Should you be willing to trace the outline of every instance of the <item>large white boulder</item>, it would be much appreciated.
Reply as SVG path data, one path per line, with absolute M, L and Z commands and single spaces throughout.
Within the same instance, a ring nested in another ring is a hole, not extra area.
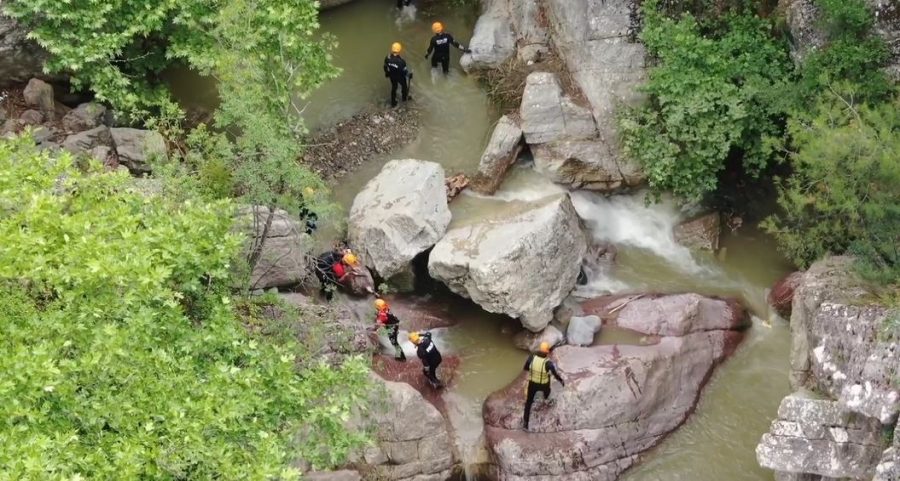
M 505 217 L 491 219 L 451 228 L 434 248 L 429 258 L 428 269 L 432 277 L 442 281 L 453 291 L 471 299 L 488 311 L 520 319 L 524 327 L 536 332 L 545 328 L 551 322 L 553 311 L 574 287 L 582 258 L 587 248 L 586 237 L 568 194 L 546 199 L 518 210 L 514 209 Z
M 250 286 L 254 289 L 265 289 L 273 287 L 291 286 L 304 282 L 310 274 L 308 267 L 311 245 L 309 237 L 297 219 L 281 209 L 271 210 L 263 205 L 239 209 L 236 227 L 248 237 L 244 252 L 249 256 L 251 252 L 261 245 L 258 261 L 250 275 Z
M 462 56 L 459 62 L 465 71 L 497 68 L 516 54 L 516 37 L 513 31 L 507 6 L 505 0 L 491 2 L 476 24 L 468 46 L 471 52 Z
M 574 188 L 608 192 L 614 192 L 635 187 L 644 183 L 646 176 L 638 165 L 619 156 L 609 150 L 608 144 L 595 140 L 576 140 L 555 142 L 534 146 L 532 150 L 536 169 L 545 174 L 554 182 L 568 185 Z
M 378 175 L 367 183 L 363 190 L 355 197 L 350 213 L 348 232 L 350 243 L 360 255 L 362 262 L 398 288 L 411 289 L 413 277 L 412 261 L 416 256 L 432 247 L 444 234 L 451 219 L 445 192 L 445 177 L 443 168 L 437 163 L 411 159 L 392 161 L 386 164 Z
M 477 174 L 473 177 L 472 188 L 478 192 L 487 195 L 493 195 L 502 183 L 507 171 L 515 162 L 523 147 L 522 132 L 517 119 L 509 115 L 504 115 L 499 119 L 490 139 L 481 157 Z

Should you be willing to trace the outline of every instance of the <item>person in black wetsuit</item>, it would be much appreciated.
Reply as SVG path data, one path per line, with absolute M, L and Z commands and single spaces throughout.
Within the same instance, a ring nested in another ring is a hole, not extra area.
M 444 386 L 436 376 L 437 370 L 442 361 L 442 357 L 432 340 L 432 335 L 428 332 L 421 333 L 415 332 L 410 332 L 408 336 L 409 340 L 417 347 L 417 356 L 422 360 L 423 366 L 423 373 L 431 385 L 436 388 Z
M 412 74 L 409 70 L 405 61 L 400 55 L 403 46 L 396 42 L 391 45 L 391 54 L 384 59 L 384 69 L 385 77 L 389 78 L 391 83 L 391 107 L 397 107 L 397 92 L 398 86 L 401 87 L 402 100 L 406 102 L 409 98 L 409 80 L 412 79 Z
M 450 44 L 466 53 L 470 53 L 471 51 L 456 41 L 451 34 L 444 32 L 443 26 L 441 22 L 435 22 L 432 26 L 432 30 L 434 35 L 431 39 L 425 58 L 431 57 L 431 65 L 434 69 L 440 63 L 445 74 L 449 72 L 450 49 Z M 433 51 L 434 55 L 431 55 Z
M 355 265 L 358 261 L 355 255 L 347 248 L 337 247 L 331 251 L 322 254 L 317 257 L 315 263 L 315 274 L 321 285 L 321 291 L 325 298 L 329 301 L 333 298 L 333 291 L 338 288 L 345 279 L 350 268 Z

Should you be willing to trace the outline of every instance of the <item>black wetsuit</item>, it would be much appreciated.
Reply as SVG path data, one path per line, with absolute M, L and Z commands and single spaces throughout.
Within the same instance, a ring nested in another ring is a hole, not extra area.
M 431 40 L 426 54 L 426 58 L 434 52 L 431 58 L 431 64 L 432 68 L 436 68 L 439 62 L 445 74 L 449 72 L 450 44 L 461 50 L 467 51 L 467 49 L 454 40 L 453 36 L 448 33 L 444 32 L 439 34 L 435 34 Z
M 397 7 L 398 9 L 403 7 L 405 6 L 409 6 L 412 4 L 412 0 L 397 0 Z
M 564 386 L 564 382 L 558 373 L 554 363 L 541 354 L 534 354 L 529 356 L 524 366 L 524 370 L 529 371 L 529 379 L 526 396 L 526 401 L 524 409 L 524 428 L 528 428 L 531 409 L 535 397 L 538 392 L 543 392 L 545 400 L 549 398 L 551 390 L 550 387 L 550 373 Z M 539 369 L 535 362 L 535 358 L 540 358 L 542 365 Z M 535 369 L 531 368 L 535 363 Z
M 330 251 L 320 255 L 316 258 L 315 273 L 321 285 L 321 290 L 327 300 L 331 300 L 333 295 L 333 289 L 337 288 L 339 284 L 333 269 L 334 264 L 340 262 L 343 257 L 342 253 L 338 251 Z
M 388 310 L 387 312 L 385 322 L 382 323 L 381 320 L 378 320 L 379 324 L 385 327 L 388 331 L 388 337 L 396 352 L 395 359 L 402 361 L 406 361 L 406 357 L 404 352 L 398 341 L 399 327 L 400 320 Z
M 397 103 L 396 95 L 398 86 L 401 86 L 402 101 L 408 100 L 409 88 L 408 80 L 411 76 L 404 59 L 400 55 L 392 54 L 384 59 L 384 70 L 385 76 L 389 78 L 391 82 L 391 105 L 396 107 Z
M 421 335 L 421 339 L 417 347 L 417 356 L 422 360 L 423 366 L 423 373 L 430 382 L 435 386 L 440 386 L 441 384 L 436 375 L 437 370 L 442 361 L 442 357 L 432 340 L 431 334 L 427 332 Z
M 300 198 L 298 215 L 300 219 L 305 225 L 305 231 L 309 236 L 316 230 L 317 226 L 318 217 L 316 213 L 307 208 L 306 204 L 301 193 Z

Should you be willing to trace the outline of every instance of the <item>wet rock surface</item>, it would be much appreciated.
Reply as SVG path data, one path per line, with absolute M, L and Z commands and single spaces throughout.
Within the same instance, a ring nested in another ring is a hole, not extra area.
M 768 304 L 781 316 L 785 318 L 790 317 L 795 291 L 799 285 L 803 276 L 803 272 L 792 272 L 775 283 L 771 289 L 767 297 Z
M 531 150 L 534 156 L 535 167 L 538 171 L 548 174 L 550 179 L 556 183 L 565 184 L 573 188 L 609 192 L 615 192 L 639 186 L 645 182 L 646 177 L 641 169 L 634 164 L 610 153 L 608 145 L 599 141 L 585 140 L 581 141 L 563 141 L 533 146 Z
M 363 264 L 375 270 L 393 286 L 402 290 L 412 290 L 414 282 L 412 260 L 421 253 L 431 248 L 444 234 L 452 218 L 447 202 L 444 171 L 438 163 L 410 159 L 392 161 L 386 164 L 378 175 L 370 181 L 356 197 L 350 211 L 348 231 L 350 243 L 358 253 Z
M 758 460 L 762 466 L 788 474 L 800 473 L 831 478 L 871 479 L 884 448 L 881 433 L 881 425 L 874 419 L 852 414 L 833 401 L 808 399 L 796 393 L 785 398 L 779 407 L 778 416 L 768 433 L 764 435 L 756 451 Z
M 476 223 L 451 227 L 446 234 L 436 245 L 429 256 L 428 269 L 431 276 L 447 285 L 451 291 L 471 299 L 487 311 L 519 318 L 524 326 L 533 331 L 540 331 L 551 322 L 553 311 L 574 287 L 580 264 L 587 246 L 586 237 L 568 194 L 545 200 L 536 205 L 531 205 L 519 212 L 511 212 L 500 218 L 483 220 Z
M 333 126 L 311 133 L 302 161 L 326 180 L 333 180 L 341 177 L 375 156 L 396 151 L 414 140 L 418 132 L 419 110 L 407 104 L 395 109 L 386 111 L 376 110 L 362 112 Z
M 553 325 L 549 325 L 545 329 L 538 333 L 524 330 L 516 334 L 513 338 L 513 344 L 518 348 L 532 353 L 537 352 L 541 344 L 545 342 L 549 344 L 552 348 L 564 344 L 566 340 L 566 338 L 562 331 Z
M 715 366 L 731 353 L 742 336 L 740 329 L 746 324 L 746 314 L 733 302 L 707 298 L 692 304 L 695 295 L 680 296 L 648 296 L 621 308 L 619 316 L 634 303 L 633 316 L 667 310 L 666 326 L 653 326 L 647 334 L 658 332 L 678 334 L 662 336 L 659 343 L 651 346 L 610 345 L 587 347 L 564 346 L 554 350 L 551 356 L 566 382 L 565 388 L 552 381 L 554 404 L 537 402 L 532 413 L 531 432 L 522 432 L 522 393 L 527 379 L 524 374 L 505 388 L 491 395 L 485 403 L 484 413 L 488 446 L 494 461 L 495 475 L 504 480 L 613 480 L 636 461 L 639 454 L 657 444 L 666 435 L 681 425 L 693 409 L 701 389 Z M 583 304 L 586 314 L 616 320 L 610 311 L 621 304 L 622 296 Z M 706 303 L 709 308 L 697 309 L 689 306 Z
M 680 244 L 693 249 L 709 250 L 714 252 L 718 250 L 721 231 L 721 215 L 717 212 L 712 212 L 682 223 L 676 226 L 673 233 L 676 241 Z

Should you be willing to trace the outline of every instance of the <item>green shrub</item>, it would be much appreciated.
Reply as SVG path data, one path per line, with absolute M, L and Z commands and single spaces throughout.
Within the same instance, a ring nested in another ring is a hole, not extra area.
M 859 266 L 865 277 L 881 283 L 891 284 L 900 281 L 900 191 L 900 134 L 900 100 L 873 105 L 854 105 L 850 96 L 836 90 L 822 95 L 811 121 L 794 119 L 789 122 L 789 131 L 796 151 L 789 156 L 795 173 L 781 183 L 779 202 L 782 212 L 768 219 L 763 225 L 777 237 L 781 247 L 795 263 L 803 267 L 827 254 L 854 253 L 860 261 Z
M 365 441 L 362 435 L 348 432 L 343 425 L 358 404 L 367 377 L 364 360 L 353 357 L 336 369 L 318 362 L 290 336 L 258 335 L 247 331 L 231 306 L 229 267 L 242 241 L 232 233 L 233 206 L 229 200 L 209 201 L 189 195 L 142 194 L 132 187 L 134 180 L 125 174 L 104 172 L 96 164 L 79 171 L 70 156 L 36 151 L 30 138 L 0 141 L 0 329 L 0 476 L 1 480 L 132 480 L 295 479 L 290 461 L 301 457 L 322 468 L 342 461 L 348 450 Z
M 673 20 L 660 13 L 657 0 L 644 3 L 645 25 L 641 37 L 649 53 L 659 61 L 650 69 L 648 83 L 641 88 L 648 96 L 647 106 L 626 111 L 620 118 L 620 128 L 625 153 L 642 164 L 648 175 L 650 185 L 655 191 L 667 190 L 685 198 L 695 200 L 716 189 L 719 174 L 730 155 L 741 155 L 747 172 L 754 174 L 765 168 L 773 154 L 770 139 L 781 136 L 780 120 L 783 115 L 783 104 L 777 96 L 789 74 L 789 62 L 784 46 L 771 37 L 769 22 L 751 15 L 730 14 L 703 26 L 690 13 Z

